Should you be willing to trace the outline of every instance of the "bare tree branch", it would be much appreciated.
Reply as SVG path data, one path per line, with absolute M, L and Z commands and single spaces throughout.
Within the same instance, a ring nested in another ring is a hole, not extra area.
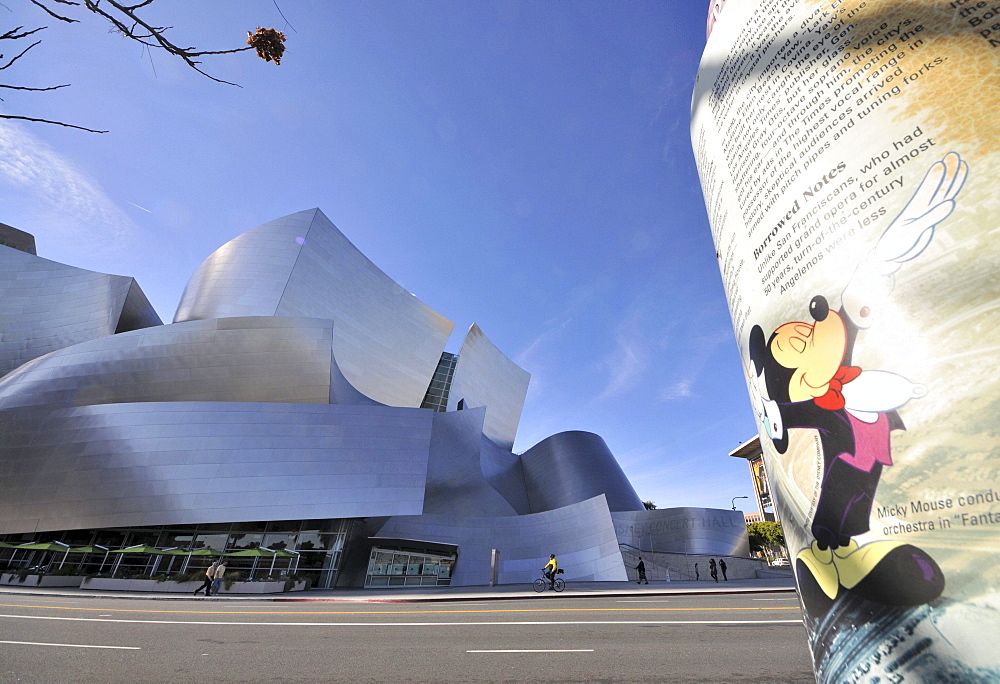
M 78 23 L 78 20 L 62 16 L 56 13 L 39 0 L 29 0 L 33 4 L 37 6 L 54 18 L 69 23 Z M 65 0 L 52 0 L 55 2 L 70 5 L 78 5 L 78 3 Z
M 133 11 L 140 8 L 150 4 L 155 0 L 145 0 L 138 4 L 125 7 L 130 11 Z
M 297 31 L 290 23 L 283 13 L 281 9 L 278 5 L 276 0 L 272 0 L 272 1 L 280 16 L 284 19 L 287 26 L 297 33 Z
M 37 41 L 26 48 L 20 53 L 16 56 L 11 59 L 6 65 L 0 66 L 0 70 L 3 70 L 9 67 L 17 61 L 21 57 L 31 49 L 39 44 L 43 41 Z M 4 55 L 0 54 L 0 59 L 2 59 Z
M 107 133 L 107 130 L 98 130 L 70 124 L 58 121 L 36 118 L 3 114 L 0 114 L 0 118 L 4 119 L 21 120 L 34 122 L 45 123 L 67 127 L 95 133 Z
M 192 47 L 184 48 L 179 47 L 165 37 L 163 33 L 173 27 L 157 27 L 150 25 L 135 14 L 131 8 L 113 0 L 107 0 L 107 4 L 119 11 L 133 23 L 130 28 L 123 22 L 99 6 L 101 0 L 84 0 L 86 8 L 108 20 L 125 36 L 151 47 L 158 47 L 171 54 L 179 57 L 192 68 L 211 80 L 221 83 L 241 87 L 237 84 L 213 76 L 197 66 L 202 62 L 193 58 L 208 55 L 215 55 L 235 53 L 253 49 L 249 47 L 244 47 L 218 51 L 199 51 Z M 145 35 L 136 31 L 137 26 L 141 27 L 146 31 Z
M 79 20 L 56 11 L 52 6 L 62 6 L 79 8 L 101 17 L 109 23 L 114 31 L 142 45 L 152 59 L 151 49 L 159 49 L 179 58 L 190 67 L 212 81 L 239 87 L 239 85 L 211 75 L 200 66 L 202 57 L 256 50 L 261 59 L 279 64 L 284 50 L 285 35 L 273 29 L 258 28 L 256 34 L 248 33 L 248 46 L 224 50 L 200 50 L 194 47 L 181 47 L 164 35 L 174 27 L 152 25 L 137 14 L 139 10 L 153 4 L 154 0 L 28 0 L 53 18 L 69 23 L 79 23 Z M 57 121 L 23 116 L 0 114 L 0 118 L 53 124 L 90 132 L 107 132 Z M 41 27 L 25 31 L 22 25 L 0 34 L 0 40 L 15 40 L 27 37 L 46 28 Z M 40 87 L 0 84 L 0 89 L 37 92 L 67 88 L 69 84 Z M 41 42 L 37 40 L 0 67 L 1 71 L 11 66 Z M 0 60 L 4 60 L 4 55 L 0 53 Z
M 55 86 L 45 87 L 37 87 L 17 86 L 2 84 L 0 84 L 0 88 L 25 91 L 45 91 L 54 90 L 67 87 L 71 84 L 63 84 Z
M 8 39 L 13 40 L 19 39 L 27 36 L 42 30 L 44 30 L 48 27 L 41 27 L 20 33 L 17 32 L 22 31 L 23 26 L 19 26 L 0 35 L 0 40 Z

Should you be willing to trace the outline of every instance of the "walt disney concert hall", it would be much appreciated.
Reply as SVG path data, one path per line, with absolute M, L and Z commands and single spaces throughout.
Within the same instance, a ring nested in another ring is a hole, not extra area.
M 298 570 L 319 586 L 463 585 L 530 582 L 551 552 L 557 554 L 569 580 L 626 580 L 623 547 L 725 555 L 748 555 L 746 528 L 738 512 L 681 508 L 647 511 L 601 436 L 581 431 L 557 433 L 518 455 L 512 451 L 530 376 L 499 351 L 476 324 L 469 329 L 456 355 L 444 351 L 454 324 L 407 292 L 359 252 L 322 212 L 313 208 L 266 223 L 222 245 L 203 262 L 187 283 L 172 323 L 164 325 L 133 278 L 86 271 L 37 257 L 33 236 L 0 223 L 0 541 L 9 544 L 50 541 L 120 549 L 136 545 L 232 551 L 262 547 L 298 551 Z

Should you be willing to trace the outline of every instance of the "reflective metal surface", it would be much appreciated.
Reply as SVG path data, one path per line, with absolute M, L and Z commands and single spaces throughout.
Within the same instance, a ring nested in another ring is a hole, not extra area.
M 55 407 L 151 401 L 202 401 L 326 403 L 330 402 L 333 325 L 331 321 L 305 318 L 251 317 L 195 321 L 156 327 L 96 339 L 50 353 L 0 379 L 0 410 L 17 406 L 44 405 Z
M 477 516 L 508 516 L 517 514 L 514 508 L 489 484 L 484 476 L 480 461 L 480 454 L 485 408 L 446 413 L 434 413 L 434 422 L 427 474 L 427 488 L 424 513 L 466 517 Z
M 335 352 L 340 369 L 353 386 L 370 398 L 387 405 L 419 407 L 453 326 L 453 324 L 398 285 L 369 260 L 316 208 L 268 222 L 226 243 L 201 264 L 186 286 L 174 322 L 236 316 L 284 316 L 332 319 L 336 325 Z
M 589 432 L 571 431 L 551 436 L 526 451 L 521 457 L 522 466 L 530 510 L 536 512 L 555 509 L 604 494 L 611 511 L 644 510 L 644 506 L 605 442 L 600 436 Z
M 749 556 L 749 546 L 747 528 L 742 512 L 720 509 L 683 507 L 642 511 L 620 511 L 611 513 L 619 542 L 640 549 L 649 549 L 662 552 L 740 556 Z
M 119 332 L 160 325 L 160 319 L 133 278 L 93 272 L 56 263 L 18 249 L 0 245 L 0 376 L 35 358 L 69 345 L 110 335 Z
M 6 246 L 33 255 L 37 255 L 34 237 L 33 235 L 2 223 L 0 223 L 0 246 Z
M 472 324 L 461 346 L 448 397 L 447 407 L 450 412 L 456 410 L 461 402 L 465 408 L 486 407 L 486 417 L 482 432 L 500 446 L 511 450 L 513 446 L 530 379 L 530 375 L 503 354 L 485 335 L 478 325 Z
M 512 517 L 466 518 L 439 516 L 393 517 L 379 531 L 375 537 L 427 540 L 459 546 L 460 551 L 451 586 L 483 585 L 489 582 L 491 550 L 496 547 L 500 553 L 499 584 L 529 583 L 538 577 L 550 554 L 556 554 L 560 566 L 566 571 L 563 577 L 568 581 L 625 581 L 627 577 L 607 503 L 603 495 L 568 506 L 547 512 Z
M 618 544 L 648 541 L 702 553 L 732 553 L 740 545 L 727 512 L 681 509 L 647 512 L 602 438 L 587 432 L 566 432 L 549 437 L 519 456 L 511 452 L 530 377 L 472 325 L 462 345 L 451 379 L 430 383 L 453 325 L 397 285 L 362 255 L 319 210 L 308 210 L 266 223 L 227 243 L 205 261 L 188 283 L 173 324 L 162 326 L 134 280 L 66 267 L 0 244 L 0 372 L 0 534 L 68 530 L 311 519 L 354 519 L 378 537 L 460 547 L 453 585 L 488 582 L 491 548 L 501 549 L 500 582 L 531 582 L 550 553 L 557 554 L 569 580 L 625 580 L 625 570 Z M 676 526 L 683 515 L 722 520 L 700 528 Z M 425 396 L 445 397 L 447 412 L 418 408 Z M 24 236 L 6 232 L 7 241 L 26 247 Z M 367 538 L 356 546 L 367 555 Z
M 433 413 L 427 410 L 385 407 L 221 402 L 149 403 L 95 405 L 64 409 L 17 408 L 0 412 L 0 433 L 3 439 L 0 479 L 4 484 L 0 508 L 0 533 L 91 528 L 236 521 L 341 518 L 421 513 L 423 505 Z

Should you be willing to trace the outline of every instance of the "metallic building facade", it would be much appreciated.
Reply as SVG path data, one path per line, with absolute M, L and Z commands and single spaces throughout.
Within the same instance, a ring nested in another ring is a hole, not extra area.
M 513 446 L 531 375 L 505 356 L 485 335 L 478 325 L 473 324 L 464 339 L 460 349 L 448 399 L 448 410 L 456 410 L 461 402 L 463 408 L 486 407 L 486 415 L 482 433 L 501 446 L 510 450 Z
M 67 346 L 121 332 L 160 325 L 161 321 L 133 278 L 93 272 L 50 261 L 34 255 L 34 239 L 29 235 L 0 224 L 0 377 L 33 359 Z
M 454 324 L 418 300 L 369 261 L 317 208 L 268 222 L 226 243 L 201 264 L 186 286 L 173 322 L 241 316 L 281 316 L 322 318 L 335 321 L 338 332 L 334 345 L 338 363 L 345 377 L 363 394 L 383 404 L 419 407 Z
M 453 324 L 400 287 L 362 255 L 318 209 L 267 222 L 222 246 L 201 265 L 186 286 L 173 323 L 163 326 L 133 279 L 87 272 L 34 257 L 30 235 L 9 228 L 0 239 L 0 482 L 0 534 L 43 537 L 86 530 L 187 528 L 308 527 L 324 519 L 342 531 L 345 547 L 325 562 L 323 577 L 333 583 L 342 552 L 347 582 L 364 582 L 373 572 L 368 553 L 399 547 L 414 555 L 447 557 L 450 584 L 486 584 L 496 549 L 500 582 L 530 582 L 549 553 L 556 553 L 571 580 L 626 580 L 620 544 L 673 550 L 679 543 L 698 553 L 742 553 L 747 535 L 724 525 L 699 530 L 676 527 L 668 511 L 646 511 L 604 440 L 586 431 L 555 434 L 518 456 L 512 450 L 530 376 L 500 352 L 475 324 L 469 330 L 457 356 L 444 351 Z M 379 577 L 383 585 L 401 584 L 396 578 Z

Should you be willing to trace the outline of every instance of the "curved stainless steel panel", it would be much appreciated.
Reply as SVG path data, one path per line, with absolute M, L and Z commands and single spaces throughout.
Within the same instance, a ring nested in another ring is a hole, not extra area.
M 530 510 L 535 512 L 560 508 L 602 494 L 606 496 L 611 511 L 644 510 L 644 506 L 605 442 L 600 436 L 589 432 L 570 431 L 553 435 L 527 450 L 521 457 Z
M 487 481 L 493 489 L 500 493 L 518 514 L 527 514 L 531 512 L 527 496 L 520 457 L 512 452 L 497 445 L 484 435 L 480 435 L 480 468 Z
M 13 248 L 0 245 L 0 376 L 33 359 L 66 346 L 129 330 L 161 325 L 160 319 L 133 278 L 93 272 L 56 263 Z
M 485 408 L 446 413 L 433 413 L 434 420 L 428 469 L 424 513 L 466 517 L 485 516 L 506 516 L 515 515 L 516 511 L 485 479 L 480 463 L 480 451 Z
M 451 586 L 485 585 L 489 582 L 491 549 L 496 548 L 500 553 L 499 584 L 529 583 L 539 576 L 541 567 L 547 562 L 550 553 L 555 553 L 567 581 L 625 581 L 627 577 L 607 503 L 603 495 L 568 506 L 547 512 L 520 516 L 461 518 L 431 515 L 393 517 L 381 528 L 375 538 L 401 538 L 450 544 L 460 547 Z
M 530 380 L 530 375 L 503 354 L 485 335 L 478 325 L 472 324 L 461 346 L 448 397 L 448 411 L 456 410 L 461 400 L 465 408 L 487 407 L 483 433 L 502 447 L 512 449 Z
M 34 236 L 28 233 L 2 223 L 0 223 L 0 246 L 6 246 L 33 255 L 37 255 Z
M 322 518 L 351 518 L 421 513 L 423 504 L 433 413 L 425 410 L 386 407 L 248 403 L 181 402 L 117 404 L 61 409 L 20 408 L 0 412 L 0 476 L 5 486 L 0 506 L 0 533 L 128 526 Z
M 222 246 L 203 263 L 188 282 L 174 321 L 239 316 L 284 316 L 326 318 L 335 321 L 338 333 L 333 341 L 337 362 L 344 376 L 363 394 L 386 405 L 419 407 L 453 324 L 395 283 L 356 248 L 317 208 L 265 223 Z
M 612 517 L 619 542 L 644 550 L 696 554 L 740 556 L 750 556 L 746 523 L 741 512 L 722 509 L 679 507 L 666 509 L 613 512 Z
M 43 405 L 58 407 L 131 402 L 200 401 L 328 403 L 331 392 L 333 322 L 320 319 L 268 317 L 249 317 L 196 321 L 149 328 L 88 341 L 50 353 L 0 379 L 0 410 L 20 406 Z

